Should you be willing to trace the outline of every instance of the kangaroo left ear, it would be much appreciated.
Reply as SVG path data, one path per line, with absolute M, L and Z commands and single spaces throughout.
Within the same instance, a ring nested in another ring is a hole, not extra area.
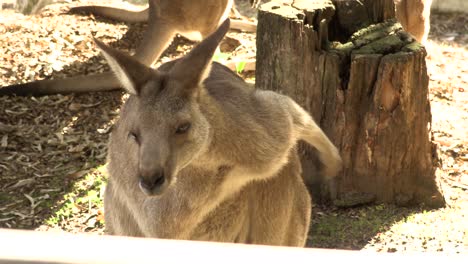
M 212 58 L 219 44 L 229 29 L 230 27 L 230 20 L 226 19 L 218 28 L 217 30 L 200 43 L 184 57 L 177 62 L 169 73 L 188 85 L 186 86 L 192 88 L 197 87 L 208 77 L 211 67 Z
M 138 95 L 142 85 L 148 81 L 153 71 L 151 68 L 141 63 L 137 60 L 129 55 L 115 49 L 109 47 L 102 42 L 94 38 L 95 43 L 99 48 L 109 64 L 112 70 L 113 71 L 123 87 L 127 92 L 134 95 Z

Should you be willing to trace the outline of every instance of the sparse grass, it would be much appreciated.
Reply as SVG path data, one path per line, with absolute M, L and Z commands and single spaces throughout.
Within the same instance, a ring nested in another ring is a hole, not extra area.
M 212 60 L 220 63 L 225 65 L 228 60 L 232 55 L 233 54 L 217 51 L 214 55 Z M 236 63 L 236 72 L 239 74 L 243 72 L 246 64 L 246 61 L 239 61 L 237 62 Z
M 331 208 L 333 209 L 314 208 L 315 212 L 312 218 L 312 223 L 310 235 L 310 246 L 332 248 L 338 248 L 359 249 L 363 247 L 378 233 L 382 232 L 395 222 L 405 217 L 409 210 L 406 210 L 387 205 L 376 205 L 366 207 L 343 209 Z
M 459 209 L 451 208 L 447 207 L 428 211 L 424 210 L 413 213 L 389 226 L 387 230 L 374 236 L 365 249 L 376 251 L 388 251 L 392 252 L 399 251 L 423 251 L 453 253 L 462 253 L 468 251 L 468 227 L 466 224 L 466 213 Z
M 404 208 L 387 205 L 375 205 L 365 207 L 344 209 L 330 208 L 326 209 L 314 208 L 308 246 L 330 248 L 354 249 L 383 252 L 401 252 L 405 251 L 430 252 L 461 253 L 468 251 L 468 227 L 466 223 L 467 213 L 462 213 L 460 208 L 442 208 L 434 210 L 427 210 L 420 208 Z
M 105 186 L 107 179 L 105 175 L 105 166 L 100 166 L 72 185 L 68 193 L 64 195 L 63 199 L 60 203 L 59 209 L 54 212 L 45 222 L 46 227 L 43 226 L 41 229 L 54 228 L 58 227 L 62 229 L 66 230 L 70 223 L 76 221 L 78 214 L 83 216 L 78 218 L 80 223 L 87 223 L 86 227 L 88 230 L 102 227 L 104 222 L 103 215 L 103 197 Z

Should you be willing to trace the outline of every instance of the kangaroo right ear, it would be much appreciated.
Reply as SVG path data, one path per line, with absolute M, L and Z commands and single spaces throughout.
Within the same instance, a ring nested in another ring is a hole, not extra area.
M 171 73 L 188 84 L 188 87 L 193 88 L 202 83 L 209 74 L 212 58 L 219 44 L 229 29 L 230 27 L 230 20 L 226 19 L 218 28 L 217 30 L 192 49 L 188 54 L 177 62 L 171 70 Z
M 134 95 L 138 95 L 140 88 L 144 83 L 148 81 L 150 77 L 152 72 L 151 68 L 141 63 L 137 60 L 129 55 L 115 49 L 109 47 L 102 42 L 94 38 L 95 43 L 100 49 L 110 66 L 113 71 L 123 87 L 129 93 Z

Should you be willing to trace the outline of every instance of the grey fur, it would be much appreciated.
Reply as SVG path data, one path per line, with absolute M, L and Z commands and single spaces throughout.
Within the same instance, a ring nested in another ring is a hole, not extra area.
M 230 26 L 227 19 L 217 31 L 204 40 L 187 55 L 181 59 L 164 64 L 157 70 L 150 69 L 129 56 L 98 43 L 116 74 L 125 74 L 118 79 L 126 79 L 131 95 L 121 110 L 121 116 L 112 133 L 109 145 L 109 180 L 105 195 L 105 220 L 107 233 L 118 235 L 278 245 L 304 246 L 309 228 L 311 209 L 311 199 L 301 177 L 301 168 L 295 145 L 301 139 L 317 148 L 326 176 L 333 177 L 341 167 L 341 160 L 337 150 L 307 113 L 290 98 L 270 91 L 255 90 L 230 70 L 217 63 L 211 63 L 212 55 Z M 153 190 L 141 186 L 141 180 L 154 182 L 162 176 L 166 179 Z M 177 133 L 179 126 L 188 123 L 192 126 L 184 133 Z

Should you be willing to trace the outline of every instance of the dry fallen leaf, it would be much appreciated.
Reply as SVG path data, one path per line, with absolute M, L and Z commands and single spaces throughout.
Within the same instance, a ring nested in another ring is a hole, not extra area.
M 6 148 L 8 145 L 8 135 L 4 135 L 4 137 L 3 135 L 0 142 L 0 146 L 3 148 Z
M 67 178 L 74 180 L 84 177 L 88 172 L 89 174 L 89 170 L 80 170 L 82 171 L 77 171 L 73 173 L 67 175 Z
M 30 179 L 26 179 L 20 180 L 15 184 L 7 188 L 10 190 L 14 190 L 22 187 L 26 187 L 31 185 L 31 184 L 35 183 L 35 179 L 33 178 L 28 178 Z

